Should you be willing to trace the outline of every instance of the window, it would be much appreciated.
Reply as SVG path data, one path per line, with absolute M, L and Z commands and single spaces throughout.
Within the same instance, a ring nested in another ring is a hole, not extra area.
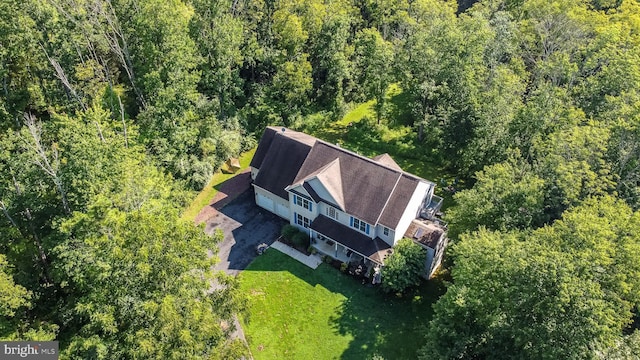
M 356 229 L 359 230 L 364 233 L 369 234 L 369 225 L 366 223 L 365 222 L 353 217 L 351 217 L 351 226 Z
M 384 227 L 383 230 L 383 234 L 386 236 L 390 235 L 389 234 L 389 229 L 386 227 Z
M 303 226 L 305 228 L 309 228 L 310 224 L 310 220 L 307 218 L 299 214 L 296 214 L 296 224 Z
M 327 216 L 336 220 L 338 220 L 338 211 L 334 208 L 329 206 L 326 208 L 326 212 Z
M 312 202 L 298 195 L 294 195 L 294 204 L 298 205 L 310 211 L 312 211 Z

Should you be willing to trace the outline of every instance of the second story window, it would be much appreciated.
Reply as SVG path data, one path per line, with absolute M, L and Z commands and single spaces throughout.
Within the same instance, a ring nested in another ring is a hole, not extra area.
M 359 230 L 364 233 L 369 234 L 369 230 L 370 228 L 369 224 L 365 223 L 365 222 L 353 217 L 351 217 L 351 226 L 354 228 Z
M 329 206 L 329 207 L 326 208 L 326 215 L 331 218 L 337 220 L 338 220 L 338 211 L 334 208 Z
M 383 229 L 383 234 L 386 236 L 390 235 L 389 234 L 389 228 L 385 227 Z
M 313 206 L 311 201 L 307 200 L 307 199 L 302 197 L 298 195 L 294 195 L 294 204 L 298 205 L 310 211 L 312 211 Z

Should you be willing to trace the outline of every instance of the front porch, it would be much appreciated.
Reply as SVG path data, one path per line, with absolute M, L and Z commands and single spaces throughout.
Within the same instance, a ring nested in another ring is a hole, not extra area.
M 386 243 L 379 238 L 373 239 L 346 226 L 332 220 L 320 214 L 312 223 L 310 227 L 311 233 L 311 245 L 319 252 L 341 262 L 351 265 L 363 265 L 366 269 L 368 275 L 370 268 L 383 266 L 384 258 L 391 253 L 391 246 Z
M 358 262 L 362 261 L 364 257 L 352 251 L 352 250 L 345 246 L 316 232 L 312 232 L 312 246 L 320 253 L 331 257 L 345 263 Z

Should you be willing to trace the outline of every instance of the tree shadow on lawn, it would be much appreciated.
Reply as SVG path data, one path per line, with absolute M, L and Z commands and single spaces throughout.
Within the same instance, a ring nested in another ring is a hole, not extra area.
M 409 292 L 402 297 L 383 293 L 380 288 L 367 286 L 324 263 L 318 269 L 313 270 L 283 254 L 277 253 L 264 258 L 258 258 L 246 271 L 287 271 L 312 286 L 321 286 L 334 293 L 342 294 L 346 299 L 328 319 L 329 325 L 335 333 L 342 336 L 349 335 L 353 338 L 348 347 L 341 355 L 340 359 L 369 359 L 377 355 L 387 359 L 414 359 L 418 350 L 424 344 L 423 337 L 432 315 L 432 305 L 445 291 L 444 284 L 439 280 L 423 281 L 420 287 Z
M 351 335 L 353 339 L 348 348 L 342 355 L 341 359 L 370 359 L 377 355 L 387 359 L 416 359 L 418 350 L 424 345 L 424 334 L 433 314 L 432 305 L 445 292 L 442 283 L 428 282 L 423 282 L 419 288 L 411 291 L 400 298 L 393 295 L 382 293 L 378 288 L 374 293 L 348 298 L 341 306 L 336 309 L 336 315 L 330 319 L 331 324 L 337 333 L 344 335 Z

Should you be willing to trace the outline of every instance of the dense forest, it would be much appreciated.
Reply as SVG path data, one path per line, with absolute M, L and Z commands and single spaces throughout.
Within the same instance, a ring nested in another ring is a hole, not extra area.
M 351 105 L 373 98 L 376 117 L 367 125 L 370 132 L 401 123 L 412 128 L 410 136 L 421 156 L 428 157 L 466 184 L 446 214 L 453 242 L 448 255 L 452 282 L 436 305 L 434 318 L 415 339 L 425 344 L 421 356 L 431 358 L 567 359 L 640 357 L 640 21 L 640 4 L 634 0 L 498 0 L 453 2 L 439 0 L 3 0 L 0 6 L 0 339 L 60 340 L 63 359 L 191 358 L 234 358 L 243 350 L 228 338 L 232 314 L 244 308 L 235 279 L 213 273 L 206 249 L 214 249 L 221 236 L 210 237 L 180 217 L 180 211 L 226 160 L 253 147 L 266 124 L 304 129 L 340 118 Z M 387 92 L 391 84 L 400 88 L 407 104 L 400 118 L 389 112 Z

